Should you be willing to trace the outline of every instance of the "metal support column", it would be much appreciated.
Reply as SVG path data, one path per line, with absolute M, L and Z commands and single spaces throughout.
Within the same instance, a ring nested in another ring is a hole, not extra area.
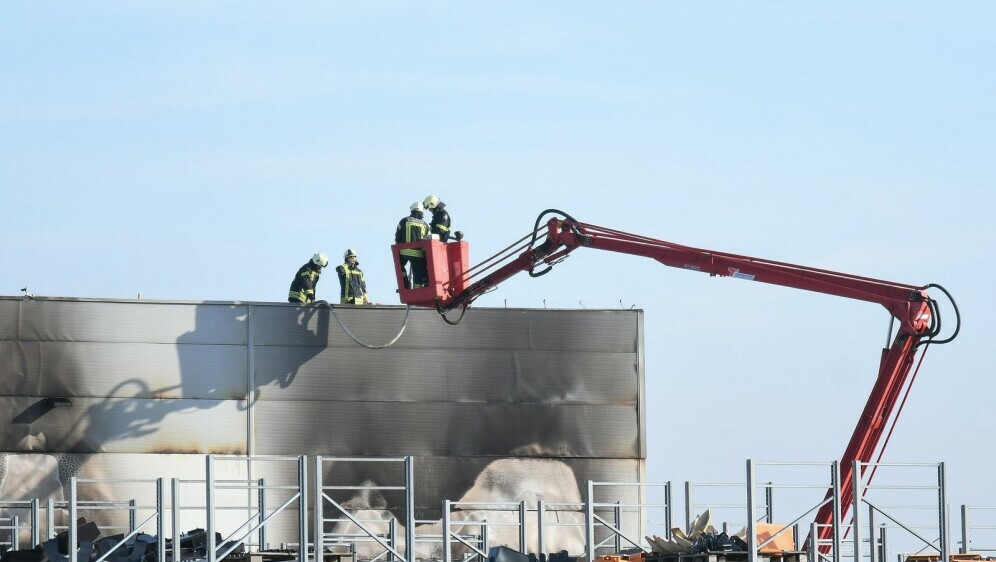
M 305 455 L 301 455 L 298 460 L 298 483 L 300 495 L 298 504 L 299 512 L 298 517 L 299 531 L 298 535 L 299 543 L 298 562 L 308 562 L 308 525 L 307 518 L 308 512 L 307 489 L 307 469 L 306 464 L 307 458 Z M 316 552 L 316 562 L 322 562 L 322 556 L 320 552 Z M 321 478 L 316 479 L 320 482 Z
M 888 556 L 889 554 L 887 538 L 888 532 L 887 526 L 883 525 L 880 529 L 881 556 L 881 562 L 888 562 Z
M 672 539 L 672 516 L 673 500 L 672 502 L 673 495 L 672 493 L 673 481 L 667 481 L 665 489 L 665 501 L 666 505 L 665 514 L 665 537 L 668 541 Z
M 451 562 L 451 523 L 450 508 L 451 510 L 450 500 L 444 500 L 442 506 L 442 537 L 443 541 L 442 546 L 442 562 Z
M 156 479 L 156 499 L 157 521 L 156 525 L 157 541 L 157 560 L 165 562 L 166 558 L 165 537 L 165 500 L 164 479 L 160 477 Z
M 878 558 L 877 554 L 877 541 L 876 524 L 875 509 L 868 505 L 868 518 L 869 540 L 870 549 L 869 552 L 869 562 L 877 562 Z
M 966 554 L 970 552 L 970 546 L 969 519 L 968 506 L 962 503 L 961 508 L 961 548 L 959 549 L 959 553 Z
M 54 500 L 50 498 L 46 502 L 46 529 L 48 538 L 55 538 L 57 534 L 55 528 Z
M 586 483 L 586 491 L 584 508 L 585 512 L 585 526 L 586 548 L 585 552 L 588 560 L 594 560 L 596 556 L 595 551 L 594 514 L 594 500 L 593 496 L 594 490 L 593 482 L 589 479 Z
M 67 550 L 69 555 L 68 562 L 77 562 L 78 529 L 76 523 L 78 516 L 77 510 L 78 488 L 77 477 L 73 476 L 70 480 L 69 507 L 68 538 Z
M 832 487 L 832 502 L 833 506 L 832 521 L 832 533 L 833 541 L 832 562 L 841 562 L 841 550 L 842 546 L 841 541 L 841 500 L 840 496 L 841 482 L 841 477 L 839 461 L 834 460 L 831 467 Z
M 861 538 L 860 515 L 863 493 L 861 474 L 861 462 L 854 460 L 852 466 L 853 473 L 852 478 L 853 501 L 852 508 L 853 526 L 854 562 L 861 562 L 862 557 L 861 550 Z
M 773 503 L 773 489 L 772 485 L 773 483 L 769 481 L 765 487 L 765 495 L 766 515 L 765 522 L 769 524 L 774 524 Z
M 939 512 L 939 534 L 940 562 L 949 562 L 949 546 L 950 539 L 948 525 L 948 508 L 946 500 L 946 486 L 945 465 L 943 461 L 938 464 L 938 490 Z
M 324 495 L 323 482 L 324 476 L 322 462 L 323 464 L 322 456 L 320 455 L 315 457 L 315 477 L 316 481 L 314 513 L 314 540 L 315 558 L 316 562 L 323 562 L 324 542 L 325 535 L 324 528 Z
M 258 490 L 257 505 L 259 513 L 258 523 L 260 527 L 258 531 L 258 551 L 266 549 L 266 528 L 264 524 L 266 511 L 265 486 L 265 478 L 259 478 L 257 483 L 259 487 Z M 320 552 L 319 551 L 316 547 L 316 552 Z
M 405 556 L 406 562 L 414 562 L 415 558 L 415 511 L 414 488 L 414 476 L 413 457 L 408 455 L 405 460 L 406 510 L 406 535 Z
M 622 509 L 619 504 L 622 502 L 616 500 L 617 505 L 613 508 L 614 522 L 614 526 L 617 530 L 622 528 Z M 614 532 L 614 552 L 618 553 L 622 551 L 622 537 L 618 532 Z
M 137 504 L 135 499 L 130 499 L 128 502 L 128 516 L 129 524 L 128 529 L 129 533 L 135 532 L 136 522 L 136 506 Z
M 693 484 L 689 481 L 685 481 L 685 523 L 686 521 L 685 530 L 686 534 L 691 534 L 691 524 L 693 516 Z
M 747 481 L 746 485 L 747 517 L 747 530 L 748 562 L 758 562 L 757 548 L 757 535 L 755 509 L 755 479 L 754 468 L 752 459 L 746 460 L 746 469 Z
M 397 550 L 397 518 L 392 517 L 389 523 L 389 543 L 392 549 Z M 389 551 L 387 556 L 390 562 L 396 562 L 397 558 L 394 553 Z M 321 561 L 316 558 L 316 562 L 323 562 Z
M 539 500 L 537 503 L 537 532 L 538 530 L 537 539 L 537 558 L 546 552 L 545 547 L 544 524 L 545 526 L 545 510 L 546 508 L 545 501 Z
M 819 530 L 816 522 L 815 521 L 810 524 L 809 540 L 807 545 L 808 561 L 811 562 L 822 562 L 818 546 L 819 538 Z
M 489 527 L 487 519 L 483 519 L 481 523 L 482 523 L 481 531 L 482 537 L 482 549 L 485 553 L 489 553 Z
M 171 478 L 171 497 L 172 543 L 173 561 L 180 562 L 182 559 L 181 536 L 179 524 L 180 504 L 179 494 L 180 482 L 179 478 Z
M 254 306 L 248 305 L 246 309 L 246 357 L 247 363 L 246 376 L 246 416 L 247 442 L 246 454 L 251 457 L 256 454 L 255 441 L 255 417 L 254 398 L 258 392 L 255 379 L 255 331 Z M 252 478 L 252 464 L 250 460 L 248 476 Z
M 519 552 L 523 553 L 527 553 L 526 536 L 526 520 L 527 510 L 526 503 L 524 500 L 520 502 L 518 510 L 519 528 Z
M 11 550 L 15 551 L 20 549 L 19 539 L 19 535 L 20 517 L 15 515 L 15 516 L 10 517 L 11 545 Z
M 37 498 L 31 500 L 31 543 L 32 547 L 40 543 L 40 528 L 40 502 Z
M 212 455 L 206 455 L 206 476 L 205 480 L 206 488 L 206 523 L 205 527 L 206 535 L 206 540 L 207 562 L 217 562 L 217 554 L 215 540 L 216 525 L 215 518 L 215 470 L 214 459 Z

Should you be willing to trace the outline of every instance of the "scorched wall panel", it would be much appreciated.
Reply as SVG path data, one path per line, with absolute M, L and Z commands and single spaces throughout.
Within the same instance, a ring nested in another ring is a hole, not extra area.
M 299 402 L 288 408 L 288 403 L 260 401 L 256 406 L 256 453 L 261 454 L 307 454 L 388 456 L 399 454 L 446 456 L 466 456 L 470 455 L 570 457 L 638 458 L 636 410 L 633 406 L 513 404 L 347 402 Z
M 166 303 L 150 301 L 119 302 L 115 301 L 78 301 L 66 299 L 21 301 L 20 340 L 63 341 L 134 342 L 174 344 L 183 343 L 244 345 L 246 341 L 246 309 L 244 305 L 210 303 Z
M 412 309 L 403 336 L 388 350 L 369 350 L 354 344 L 327 309 L 272 303 L 200 303 L 0 297 L 0 452 L 0 500 L 22 499 L 33 492 L 64 500 L 70 475 L 98 478 L 203 478 L 204 453 L 415 456 L 416 504 L 421 515 L 438 518 L 440 501 L 466 499 L 580 501 L 584 480 L 638 481 L 643 473 L 642 311 L 473 309 L 458 327 L 445 324 L 433 310 Z M 403 307 L 336 307 L 337 318 L 358 337 L 371 343 L 384 343 L 396 335 L 407 313 Z M 398 484 L 379 462 L 371 469 L 334 461 L 325 467 L 334 482 Z M 293 483 L 295 467 L 253 462 L 252 476 L 273 483 Z M 388 492 L 383 499 L 350 496 L 338 499 L 400 514 L 400 499 Z M 273 523 L 274 540 L 295 540 L 290 528 L 296 523 L 292 506 L 285 521 Z M 95 499 L 125 498 L 133 491 L 87 487 L 82 496 Z M 186 491 L 197 505 L 203 500 L 203 489 Z M 631 492 L 621 488 L 616 497 L 627 501 Z M 246 464 L 237 464 L 232 475 L 241 476 Z
M 454 349 L 441 353 L 435 350 L 402 349 L 368 350 L 361 347 L 322 349 L 299 347 L 255 346 L 255 379 L 261 400 L 306 401 L 327 397 L 339 401 L 359 401 L 458 402 L 636 404 L 638 393 L 638 362 L 635 354 L 479 349 Z
M 244 346 L 224 345 L 127 343 L 46 341 L 0 341 L 0 371 L 6 375 L 0 379 L 0 395 L 20 396 L 171 398 L 204 399 L 245 399 L 247 390 L 247 354 Z

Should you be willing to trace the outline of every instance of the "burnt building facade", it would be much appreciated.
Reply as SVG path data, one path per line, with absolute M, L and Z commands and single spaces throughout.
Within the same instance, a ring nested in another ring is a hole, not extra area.
M 477 497 L 558 501 L 581 499 L 584 480 L 642 482 L 646 458 L 642 310 L 564 310 L 472 309 L 458 326 L 447 325 L 434 311 L 379 307 L 305 308 L 275 303 L 183 302 L 0 297 L 0 500 L 64 498 L 70 476 L 106 479 L 144 477 L 203 478 L 204 454 L 380 457 L 415 456 L 416 505 L 420 517 L 438 517 L 441 500 Z M 388 481 L 397 477 L 372 464 L 353 464 L 336 473 L 342 481 Z M 405 504 L 389 494 L 381 498 L 340 498 L 370 503 L 396 514 Z M 391 340 L 404 326 L 404 334 L 388 349 L 368 349 L 350 338 L 343 326 L 361 341 L 378 344 Z M 120 492 L 94 487 L 81 493 L 97 498 Z M 240 470 L 257 477 L 267 469 L 250 465 Z M 290 473 L 268 475 L 275 480 L 292 478 Z

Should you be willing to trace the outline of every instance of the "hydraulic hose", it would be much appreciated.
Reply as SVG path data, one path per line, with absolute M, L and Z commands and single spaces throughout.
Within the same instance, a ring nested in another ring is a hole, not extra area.
M 960 311 L 955 301 L 950 293 L 942 285 L 932 283 L 925 286 L 924 289 L 935 288 L 942 291 L 951 303 L 955 313 L 956 322 L 954 331 L 949 337 L 939 340 L 935 339 L 940 331 L 940 318 L 939 307 L 937 307 L 936 302 L 931 299 L 930 305 L 932 312 L 936 315 L 937 319 L 936 329 L 932 329 L 927 338 L 921 340 L 917 345 L 932 344 L 938 345 L 948 343 L 954 340 L 958 335 L 960 331 L 961 323 Z
M 442 308 L 439 300 L 437 299 L 436 303 L 436 307 L 437 311 L 446 323 L 450 324 L 455 326 L 461 322 L 468 307 L 466 306 L 461 307 L 461 312 L 459 317 L 455 320 L 451 320 L 446 316 L 446 312 Z
M 535 222 L 532 236 L 528 246 L 530 250 L 533 248 L 537 239 L 537 232 L 543 219 L 543 217 L 549 214 L 558 214 L 573 222 L 578 222 L 572 216 L 567 213 L 557 209 L 547 209 L 539 214 Z M 552 270 L 553 266 L 550 265 L 541 271 L 537 272 L 531 267 L 528 273 L 531 277 L 538 277 L 544 275 Z M 576 227 L 571 227 L 573 228 L 577 231 Z

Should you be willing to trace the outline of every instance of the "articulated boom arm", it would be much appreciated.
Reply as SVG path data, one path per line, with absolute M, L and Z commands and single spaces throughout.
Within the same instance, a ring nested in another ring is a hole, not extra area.
M 441 314 L 456 308 L 466 308 L 478 297 L 519 272 L 525 271 L 534 276 L 542 275 L 578 247 L 585 247 L 652 258 L 667 266 L 812 291 L 876 303 L 884 306 L 900 325 L 889 349 L 884 349 L 877 379 L 840 462 L 841 474 L 840 506 L 843 519 L 853 502 L 854 461 L 870 462 L 884 450 L 883 436 L 899 415 L 896 408 L 911 382 L 909 375 L 919 346 L 926 343 L 948 343 L 958 334 L 958 326 L 950 337 L 944 340 L 935 339 L 940 331 L 940 316 L 936 303 L 926 292 L 927 287 L 936 287 L 950 297 L 946 290 L 936 284 L 920 287 L 751 257 L 694 248 L 579 222 L 559 211 L 549 210 L 540 215 L 533 233 L 478 266 L 453 273 L 442 285 L 434 304 Z M 833 504 L 825 503 L 817 514 L 816 523 L 830 525 L 833 515 Z M 547 214 L 559 214 L 568 218 L 552 218 L 546 224 L 546 239 L 536 246 L 541 218 Z M 511 248 L 531 237 L 524 250 L 516 256 Z M 830 527 L 821 527 L 821 538 L 829 537 Z M 475 281 L 470 281 L 488 269 L 494 270 Z M 405 301 L 411 304 L 428 304 L 423 302 Z
M 707 273 L 713 276 L 726 276 L 807 290 L 882 304 L 900 323 L 900 332 L 910 335 L 924 333 L 931 325 L 931 311 L 927 304 L 928 299 L 922 287 L 889 282 L 830 271 L 720 252 L 698 249 L 573 221 L 549 219 L 545 243 L 524 252 L 516 258 L 449 299 L 442 299 L 439 305 L 443 311 L 464 306 L 507 279 L 522 271 L 534 272 L 537 266 L 559 262 L 579 246 L 652 258 L 667 266 Z

